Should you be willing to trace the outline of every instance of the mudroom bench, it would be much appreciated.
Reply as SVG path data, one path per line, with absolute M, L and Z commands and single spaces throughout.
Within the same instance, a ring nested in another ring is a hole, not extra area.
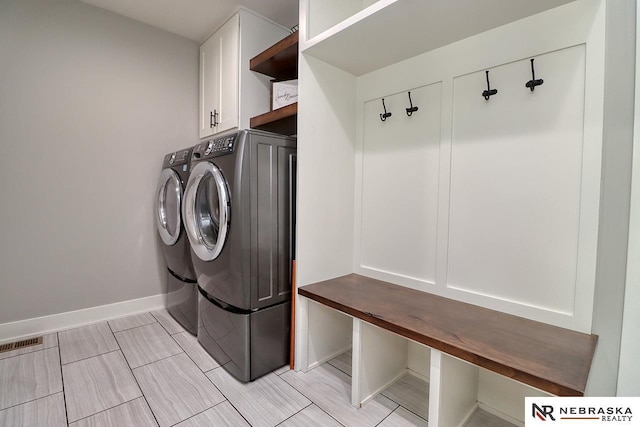
M 496 403 L 501 401 L 500 393 L 532 395 L 582 396 L 584 392 L 598 337 L 565 329 L 358 275 L 352 274 L 298 288 L 303 311 L 302 326 L 308 331 L 306 349 L 301 356 L 301 368 L 306 371 L 352 347 L 352 404 L 359 407 L 409 371 L 424 368 L 423 375 L 429 382 L 429 425 L 464 425 L 483 400 L 492 400 L 487 396 L 496 395 Z M 497 408 L 493 411 L 517 422 L 521 420 L 524 399 L 514 399 L 511 407 Z M 412 357 L 412 346 L 422 348 L 428 353 L 426 357 Z M 494 385 L 506 381 L 521 391 L 508 392 L 510 386 Z

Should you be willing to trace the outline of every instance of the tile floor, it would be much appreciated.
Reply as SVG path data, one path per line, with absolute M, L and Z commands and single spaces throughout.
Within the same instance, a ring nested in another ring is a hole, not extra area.
M 249 384 L 240 383 L 224 371 L 198 344 L 196 338 L 187 332 L 164 310 L 109 321 L 46 335 L 42 344 L 10 352 L 0 353 L 0 426 L 77 427 L 102 426 L 178 426 L 182 427 L 213 426 L 297 426 L 348 427 L 379 426 L 383 427 L 426 426 L 428 383 L 408 375 L 360 409 L 350 406 L 350 354 L 345 354 L 306 373 L 292 371 L 284 367 Z M 425 397 L 416 400 L 416 392 Z

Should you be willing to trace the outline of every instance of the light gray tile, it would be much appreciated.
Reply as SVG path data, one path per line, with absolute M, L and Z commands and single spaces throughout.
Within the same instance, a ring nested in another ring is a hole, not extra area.
M 176 425 L 176 427 L 206 427 L 219 426 L 242 427 L 244 426 L 249 427 L 249 425 L 228 401 L 225 401 L 212 408 Z
M 342 427 L 342 425 L 315 405 L 312 404 L 278 426 L 282 427 Z
M 167 332 L 172 335 L 184 331 L 184 329 L 179 322 L 175 320 L 171 314 L 165 309 L 163 310 L 155 311 L 151 313 Z
M 285 420 L 311 403 L 309 400 L 273 373 L 269 374 L 249 383 L 242 383 L 233 377 L 222 368 L 218 368 L 207 373 L 207 375 L 222 392 L 230 402 L 253 427 L 274 426 Z
M 62 366 L 68 417 L 70 423 L 86 417 L 116 406 L 142 396 L 141 392 L 121 352 L 117 351 L 109 353 Z
M 117 332 L 133 328 L 150 324 L 156 322 L 156 319 L 149 313 L 144 313 L 136 315 L 111 320 L 108 322 L 110 326 L 114 333 Z
M 104 322 L 65 331 L 59 333 L 60 351 L 61 363 L 66 364 L 98 355 L 114 351 L 120 349 L 109 326 L 106 322 Z
M 196 337 L 187 332 L 182 332 L 173 335 L 173 338 L 202 371 L 205 372 L 218 367 L 219 365 L 198 342 Z
M 182 350 L 165 330 L 157 323 L 125 330 L 121 332 L 117 332 L 115 336 L 124 354 L 132 369 L 159 360 L 182 352 Z
M 352 351 L 350 350 L 328 361 L 328 363 L 350 376 L 352 376 Z
M 406 409 L 402 407 L 398 407 L 391 415 L 383 420 L 377 427 L 428 427 L 428 422 L 424 419 Z
M 144 398 L 142 397 L 131 401 L 70 424 L 70 427 L 100 427 L 123 426 L 148 427 L 158 427 L 155 419 Z
M 54 427 L 67 427 L 63 392 L 54 394 L 0 411 L 0 426 L 41 427 L 41 426 Z
M 177 355 L 134 369 L 133 372 L 141 387 L 147 400 L 161 427 L 170 426 L 193 416 L 225 400 L 216 388 L 185 353 Z
M 43 342 L 42 344 L 30 346 L 15 350 L 0 353 L 0 359 L 4 359 L 15 356 L 26 354 L 45 349 L 56 347 L 58 346 L 58 342 L 57 333 L 51 333 L 43 336 Z M 2 342 L 1 344 L 5 344 L 11 342 L 20 341 L 36 337 L 41 335 L 34 335 L 36 336 L 25 337 Z
M 289 371 L 279 376 L 286 381 L 310 399 L 318 406 L 345 426 L 375 426 L 399 406 L 384 396 L 378 396 L 367 403 L 362 407 L 358 409 L 351 405 L 351 379 L 347 374 L 328 364 L 324 364 L 306 373 Z
M 62 381 L 60 373 L 60 361 L 57 347 L 0 360 L 0 410 L 62 391 Z
M 429 410 L 429 384 L 425 381 L 409 374 L 407 374 L 383 391 L 382 395 L 387 397 L 402 406 L 423 418 L 427 419 Z
M 464 427 L 515 427 L 515 425 L 482 409 L 477 409 Z

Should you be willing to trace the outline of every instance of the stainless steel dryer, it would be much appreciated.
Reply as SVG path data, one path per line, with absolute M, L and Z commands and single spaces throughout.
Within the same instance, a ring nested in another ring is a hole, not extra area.
M 192 148 L 188 148 L 165 155 L 163 162 L 163 167 L 157 189 L 156 210 L 156 225 L 162 241 L 162 247 L 167 265 L 167 279 L 168 285 L 167 308 L 173 317 L 187 330 L 195 335 L 197 331 L 197 292 L 196 277 L 191 260 L 191 256 L 188 239 L 185 235 L 181 214 L 182 210 L 183 188 L 189 177 L 189 162 Z
M 292 241 L 293 237 L 292 190 L 295 172 L 296 142 L 294 138 L 253 130 L 245 130 L 204 142 L 193 148 L 191 174 L 185 190 L 183 214 L 199 289 L 199 314 L 201 324 L 198 329 L 198 342 L 228 371 L 241 381 L 250 381 L 286 364 L 289 358 Z

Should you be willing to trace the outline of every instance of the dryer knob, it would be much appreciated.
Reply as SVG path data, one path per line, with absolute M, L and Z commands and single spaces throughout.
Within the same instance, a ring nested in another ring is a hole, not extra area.
M 173 164 L 175 162 L 176 158 L 176 153 L 173 153 L 170 158 L 169 160 L 169 164 Z

